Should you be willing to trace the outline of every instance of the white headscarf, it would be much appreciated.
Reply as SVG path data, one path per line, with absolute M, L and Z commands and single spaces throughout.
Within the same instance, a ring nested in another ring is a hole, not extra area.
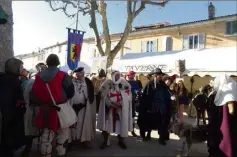
M 220 76 L 215 78 L 214 83 L 214 89 L 217 93 L 214 102 L 216 106 L 222 106 L 226 104 L 227 102 L 232 101 L 237 101 L 237 83 L 230 77 L 226 75 L 222 75 Z
M 116 81 L 115 82 L 115 77 L 116 75 L 120 75 L 120 72 L 116 70 L 112 72 L 111 77 L 114 84 L 119 84 L 121 82 L 121 78 Z

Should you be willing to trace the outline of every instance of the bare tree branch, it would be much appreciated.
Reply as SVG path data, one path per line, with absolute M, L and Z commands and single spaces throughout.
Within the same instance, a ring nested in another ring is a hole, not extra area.
M 95 14 L 97 9 L 97 5 L 96 1 L 91 0 L 93 1 L 91 1 L 90 13 L 89 13 L 91 18 L 91 22 L 89 24 L 90 28 L 92 28 L 94 32 L 95 36 L 95 39 L 96 45 L 100 54 L 102 55 L 100 56 L 105 56 L 105 53 L 102 47 L 101 40 L 98 29 L 96 21 L 96 16 Z
M 168 1 L 169 0 L 155 1 L 147 0 L 143 0 L 145 4 L 154 5 L 160 6 L 164 7 L 165 5 Z
M 146 5 L 151 5 L 164 7 L 167 3 L 170 0 L 127 0 L 127 19 L 124 31 L 121 38 L 112 51 L 111 48 L 111 39 L 110 32 L 108 24 L 107 11 L 107 5 L 104 0 L 100 0 L 100 4 L 97 4 L 96 0 L 89 0 L 79 1 L 82 6 L 77 4 L 79 2 L 76 0 L 60 0 L 61 3 L 62 1 L 62 5 L 58 7 L 54 7 L 52 3 L 56 3 L 58 1 L 50 0 L 44 0 L 48 2 L 52 10 L 55 11 L 62 10 L 68 18 L 69 17 L 74 17 L 78 12 L 71 14 L 67 14 L 67 8 L 71 5 L 74 9 L 78 8 L 78 10 L 76 11 L 82 12 L 85 16 L 85 14 L 89 14 L 91 20 L 89 24 L 90 28 L 92 28 L 94 32 L 95 36 L 95 42 L 98 50 L 102 57 L 103 56 L 108 56 L 107 67 L 112 65 L 113 61 L 113 60 L 117 54 L 123 47 L 127 40 L 130 33 L 132 29 L 132 24 L 135 18 L 145 9 Z M 96 13 L 100 13 L 102 21 L 103 34 L 104 35 L 100 36 L 99 31 L 97 25 L 96 17 Z M 102 39 L 104 39 L 106 45 L 105 50 L 103 49 L 102 44 Z M 138 3 L 140 3 L 140 7 L 138 9 L 137 7 Z
M 136 8 L 137 0 L 134 0 L 133 6 L 133 10 L 132 13 L 134 14 L 136 10 Z
M 141 12 L 145 9 L 145 5 L 144 1 L 141 1 L 140 7 L 139 7 L 137 11 L 135 11 L 135 17 L 141 13 L 139 12 Z
M 154 5 L 163 7 L 167 4 L 169 0 L 158 1 L 158 3 L 156 0 L 156 2 L 149 0 L 142 0 L 141 3 L 141 4 L 139 8 L 135 13 L 135 17 L 141 13 L 145 8 L 146 5 Z
M 127 39 L 132 27 L 132 23 L 134 19 L 134 17 L 131 11 L 132 3 L 130 0 L 127 0 L 127 20 L 124 32 L 119 42 L 118 43 L 111 52 L 111 55 L 115 57 L 116 55 L 123 46 L 127 40 Z
M 132 13 L 132 1 L 131 0 L 127 0 L 127 15 L 131 15 Z
M 109 29 L 107 17 L 107 13 L 106 8 L 107 10 L 107 4 L 103 1 L 105 0 L 101 0 L 100 3 L 99 12 L 101 16 L 102 20 L 103 34 L 106 46 L 105 49 L 105 54 L 108 55 L 109 55 L 109 54 L 111 50 L 111 42 Z
M 132 28 L 132 24 L 137 15 L 145 9 L 145 5 L 147 4 L 154 5 L 164 6 L 168 1 L 169 0 L 164 0 L 161 2 L 153 2 L 149 0 L 145 0 L 141 1 L 141 4 L 137 11 L 133 12 L 131 10 L 132 6 L 132 2 L 131 0 L 127 0 L 127 20 L 124 32 L 120 40 L 113 50 L 111 51 L 111 55 L 115 57 L 116 55 L 119 51 L 123 47 L 126 42 Z M 134 0 L 134 6 L 135 4 L 136 0 L 135 2 Z M 135 8 L 137 7 L 133 7 L 133 9 Z
M 78 12 L 82 12 L 85 16 L 85 14 L 89 13 L 90 8 L 88 7 L 82 6 L 84 7 L 78 7 L 78 11 L 76 11 L 76 13 L 71 14 L 70 15 L 67 11 L 68 6 L 70 5 L 74 8 L 76 9 L 77 8 L 77 4 L 73 3 L 73 1 L 65 0 L 61 0 L 63 4 L 61 5 L 63 6 L 57 7 L 55 8 L 52 3 L 54 2 L 54 3 L 57 1 L 49 0 L 44 0 L 49 3 L 51 9 L 54 11 L 62 10 L 67 17 L 71 18 L 75 17 L 77 13 Z M 85 5 L 87 3 L 85 2 L 79 2 Z

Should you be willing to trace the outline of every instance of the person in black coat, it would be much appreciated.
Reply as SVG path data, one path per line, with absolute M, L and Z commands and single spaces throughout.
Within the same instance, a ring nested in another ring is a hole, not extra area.
M 155 75 L 155 76 L 154 80 L 149 81 L 147 85 L 145 86 L 141 100 L 141 103 L 139 107 L 138 125 L 140 129 L 140 134 L 143 139 L 149 138 L 150 134 L 149 134 L 151 130 L 158 130 L 158 134 L 160 135 L 159 142 L 160 144 L 164 145 L 167 143 L 164 141 L 168 140 L 168 127 L 170 119 L 171 109 L 171 95 L 168 88 L 164 82 L 162 81 L 162 77 L 163 73 L 162 73 L 161 69 L 156 69 L 150 74 Z M 145 133 L 148 132 L 148 134 L 146 138 Z
M 207 106 L 208 92 L 209 86 L 206 86 L 202 89 L 201 89 L 200 93 L 195 96 L 192 101 L 193 101 L 193 103 L 197 111 L 197 126 L 199 127 L 200 118 L 202 117 L 203 121 L 203 124 L 206 125 L 205 110 L 206 112 Z
M 21 147 L 25 144 L 24 121 L 24 113 L 25 113 L 23 93 L 22 94 L 20 76 L 23 71 L 23 62 L 17 59 L 13 58 L 6 60 L 5 67 L 5 73 L 0 74 L 0 108 L 2 116 L 1 137 L 0 156 L 7 157 L 13 157 L 14 151 Z

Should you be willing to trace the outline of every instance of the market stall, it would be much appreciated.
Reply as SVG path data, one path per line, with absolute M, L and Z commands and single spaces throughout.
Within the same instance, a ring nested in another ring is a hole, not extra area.
M 189 89 L 197 90 L 202 86 L 206 84 L 215 77 L 224 73 L 237 78 L 237 47 L 222 47 L 220 48 L 198 49 L 185 50 L 181 51 L 175 51 L 157 52 L 153 53 L 149 52 L 145 53 L 128 53 L 126 54 L 118 60 L 116 60 L 112 66 L 113 69 L 118 69 L 122 72 L 125 73 L 130 70 L 137 72 L 137 74 L 148 74 L 152 70 L 159 67 L 164 72 L 169 75 L 180 74 L 176 64 L 178 60 L 185 60 L 185 69 L 182 75 L 185 82 L 185 86 Z
M 130 70 L 134 70 L 138 73 L 148 73 L 155 68 L 159 67 L 168 74 L 174 74 L 178 73 L 175 64 L 177 60 L 185 60 L 185 64 L 186 70 L 182 75 L 186 75 L 190 76 L 197 75 L 202 76 L 209 75 L 214 77 L 222 73 L 228 73 L 226 74 L 237 76 L 237 65 L 236 67 L 237 47 L 223 47 L 221 48 L 199 49 L 186 50 L 182 51 L 170 51 L 151 53 L 152 52 L 142 53 L 128 53 L 123 56 L 119 60 L 115 61 L 112 67 L 114 69 L 118 69 L 122 72 L 126 72 Z

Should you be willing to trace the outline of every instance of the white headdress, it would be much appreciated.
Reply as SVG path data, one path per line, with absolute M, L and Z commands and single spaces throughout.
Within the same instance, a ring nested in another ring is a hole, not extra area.
M 118 70 L 114 70 L 111 74 L 111 77 L 114 84 L 119 84 L 121 82 L 121 78 L 119 78 L 119 79 L 115 81 L 115 77 L 116 75 L 120 75 L 120 72 Z
M 226 104 L 227 102 L 232 101 L 237 101 L 237 83 L 230 77 L 226 75 L 222 75 L 220 76 L 215 78 L 214 83 L 214 89 L 217 93 L 214 102 L 216 106 L 222 106 Z

